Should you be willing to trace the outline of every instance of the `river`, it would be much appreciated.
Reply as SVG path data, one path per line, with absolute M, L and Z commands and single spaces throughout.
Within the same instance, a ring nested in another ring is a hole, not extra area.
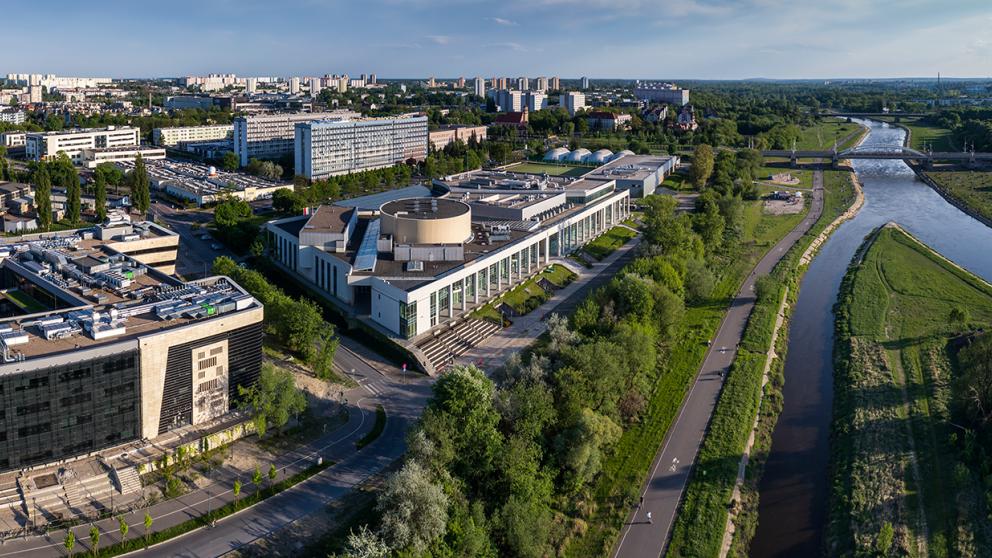
M 992 230 L 953 206 L 918 178 L 904 162 L 889 160 L 855 160 L 853 166 L 864 188 L 865 204 L 856 217 L 841 225 L 823 246 L 805 274 L 791 323 L 785 368 L 784 407 L 773 435 L 771 450 L 760 486 L 759 523 L 750 554 L 754 558 L 816 556 L 822 554 L 828 516 L 829 485 L 829 438 L 832 413 L 832 386 L 833 308 L 841 280 L 855 252 L 870 231 L 889 221 L 895 222 L 954 262 L 992 282 Z M 900 128 L 873 121 L 866 121 L 871 131 L 862 145 L 899 147 L 906 133 Z

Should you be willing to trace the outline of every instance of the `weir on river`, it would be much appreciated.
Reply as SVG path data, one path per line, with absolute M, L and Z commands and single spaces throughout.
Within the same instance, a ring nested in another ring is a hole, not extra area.
M 869 232 L 886 222 L 894 221 L 949 259 L 992 282 L 992 230 L 949 203 L 917 177 L 904 162 L 896 160 L 855 160 L 852 164 L 864 188 L 865 204 L 857 216 L 841 225 L 824 245 L 805 273 L 792 319 L 785 365 L 784 407 L 773 435 L 772 447 L 760 485 L 759 525 L 749 553 L 753 558 L 823 555 L 829 502 L 829 441 L 832 410 L 832 389 L 833 309 L 840 283 L 855 252 Z M 862 145 L 866 147 L 900 147 L 906 133 L 900 128 L 873 121 L 859 121 L 871 129 Z

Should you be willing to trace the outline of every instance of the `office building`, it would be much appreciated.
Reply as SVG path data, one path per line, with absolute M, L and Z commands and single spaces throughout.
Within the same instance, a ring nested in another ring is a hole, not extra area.
M 457 125 L 444 127 L 429 132 L 429 142 L 435 150 L 441 150 L 450 143 L 456 141 L 460 141 L 466 144 L 474 137 L 476 142 L 480 142 L 487 139 L 487 126 L 483 125 L 476 126 L 472 125 Z
M 7 239 L 0 249 L 3 287 L 18 292 L 17 301 L 31 301 L 31 306 L 19 305 L 9 296 L 0 305 L 0 347 L 5 358 L 0 365 L 0 385 L 7 417 L 0 425 L 0 470 L 14 470 L 66 460 L 142 439 L 154 439 L 180 427 L 202 425 L 221 419 L 236 406 L 239 386 L 248 387 L 256 381 L 261 367 L 262 306 L 231 280 L 219 276 L 187 283 L 144 264 L 114 248 L 120 238 L 138 244 L 145 230 L 158 229 L 154 234 L 175 235 L 157 225 L 119 220 L 92 229 Z
M 210 110 L 216 106 L 222 108 L 220 99 L 203 95 L 177 95 L 175 96 L 166 96 L 163 103 L 164 108 L 170 110 L 184 110 L 191 109 Z M 230 108 L 230 101 L 228 100 L 228 108 Z
M 152 130 L 153 141 L 157 146 L 174 146 L 183 144 L 214 141 L 230 139 L 233 134 L 233 124 L 227 125 L 214 125 L 156 128 Z
M 680 107 L 689 104 L 689 90 L 680 88 L 675 85 L 670 83 L 648 82 L 636 81 L 634 88 L 634 95 L 638 100 L 676 105 Z
M 632 198 L 641 198 L 654 194 L 665 178 L 673 173 L 678 166 L 680 161 L 679 156 L 665 156 L 637 155 L 632 152 L 625 150 L 615 154 L 606 149 L 591 153 L 584 161 L 588 163 L 594 162 L 602 165 L 586 175 L 583 178 L 615 181 L 617 189 L 629 191 Z
M 146 161 L 166 159 L 166 150 L 161 147 L 137 145 L 139 146 L 127 146 L 96 148 L 83 148 L 80 158 L 80 165 L 86 168 L 93 169 L 103 163 L 134 162 L 139 154 Z
M 560 106 L 566 110 L 567 110 L 570 116 L 574 116 L 579 111 L 585 109 L 585 95 L 580 92 L 567 92 L 560 95 Z
M 300 78 L 296 77 L 292 77 L 289 81 L 289 93 L 292 95 L 296 95 L 300 93 Z
M 584 90 L 588 90 L 590 86 L 589 79 L 586 77 L 582 77 L 581 80 L 581 89 Z
M 409 160 L 422 161 L 427 156 L 428 129 L 426 116 L 365 119 L 337 119 L 299 122 L 295 127 L 295 169 L 297 174 L 312 180 L 338 175 L 386 167 Z
M 349 205 L 321 206 L 313 215 L 272 221 L 266 225 L 276 261 L 351 314 L 390 335 L 397 343 L 410 348 L 428 372 L 437 371 L 451 362 L 447 354 L 437 355 L 430 349 L 437 333 L 442 333 L 450 323 L 467 320 L 471 312 L 533 276 L 627 218 L 630 210 L 629 191 L 618 191 L 613 180 L 574 179 L 507 172 L 475 171 L 433 181 L 433 191 L 444 193 L 435 198 L 422 194 L 412 197 L 373 196 L 368 201 L 352 200 Z
M 57 156 L 59 152 L 64 152 L 77 166 L 83 163 L 82 153 L 84 149 L 97 149 L 123 147 L 135 147 L 139 145 L 139 128 L 127 126 L 119 127 L 109 126 L 101 129 L 74 129 L 62 131 L 38 132 L 31 132 L 26 135 L 26 157 L 36 161 L 46 160 Z
M 486 94 L 486 89 L 485 80 L 479 76 L 474 79 L 474 92 L 475 96 L 484 98 Z
M 321 113 L 291 113 L 243 116 L 233 120 L 233 150 L 238 157 L 241 165 L 246 166 L 251 158 L 276 160 L 293 154 L 294 130 L 295 123 L 311 120 L 358 118 L 362 115 L 353 111 L 341 110 Z
M 0 123 L 15 124 L 15 125 L 24 123 L 27 118 L 25 111 L 14 108 L 15 109 L 0 109 Z
M 12 148 L 24 148 L 26 144 L 26 132 L 14 131 L 0 133 L 0 146 L 6 147 L 8 151 Z

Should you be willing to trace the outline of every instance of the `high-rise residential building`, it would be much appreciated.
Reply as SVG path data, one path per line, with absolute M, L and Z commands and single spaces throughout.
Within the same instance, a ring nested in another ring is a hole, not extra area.
M 372 86 L 377 84 L 377 77 L 375 73 L 371 73 L 369 78 L 369 82 Z
M 294 95 L 299 94 L 300 90 L 300 77 L 292 77 L 289 81 L 289 93 Z
M 42 89 L 42 85 L 31 85 L 28 87 L 29 93 L 29 103 L 41 103 L 43 100 Z
M 310 96 L 314 98 L 318 96 L 322 88 L 320 78 L 312 77 L 309 81 L 309 90 Z
M 432 76 L 427 80 L 427 86 L 428 88 L 432 88 L 436 87 L 436 83 L 435 78 L 436 77 Z
M 550 79 L 549 86 L 550 91 L 560 91 L 561 88 L 560 83 L 560 79 L 558 76 L 554 76 Z
M 583 76 L 581 79 L 581 89 L 586 90 L 588 90 L 590 86 L 588 77 Z
M 462 89 L 466 86 L 465 85 L 466 81 L 464 77 L 459 77 L 457 81 L 457 88 Z
M 336 82 L 336 91 L 339 93 L 346 93 L 348 89 L 349 83 L 349 79 L 347 75 L 338 78 Z
M 527 91 L 530 89 L 529 84 L 529 77 L 519 77 L 517 80 L 517 88 L 522 91 Z
M 485 97 L 486 87 L 484 78 L 476 77 L 474 81 L 474 92 L 475 96 L 480 97 Z
M 293 154 L 294 129 L 295 123 L 313 120 L 359 118 L 361 114 L 346 110 L 319 113 L 292 113 L 246 116 L 233 119 L 233 149 L 242 166 L 246 166 L 251 158 L 275 160 Z
M 126 126 L 122 127 L 109 126 L 105 128 L 77 129 L 62 131 L 40 132 L 33 132 L 26 135 L 25 153 L 28 158 L 36 161 L 47 160 L 55 157 L 62 151 L 71 159 L 74 164 L 79 165 L 83 163 L 83 150 L 92 149 L 121 148 L 138 146 L 140 130 L 135 127 Z
M 570 116 L 574 116 L 579 111 L 585 108 L 585 97 L 584 93 L 571 91 L 571 92 L 563 93 L 560 97 L 560 106 L 568 111 Z
M 494 100 L 500 112 L 521 112 L 525 104 L 525 97 L 523 92 L 516 90 L 499 89 L 493 92 Z
M 498 79 L 498 89 L 508 89 L 509 87 L 509 79 L 506 77 L 501 77 L 499 78 Z
M 302 122 L 295 124 L 294 150 L 296 174 L 315 179 L 386 167 L 411 159 L 419 161 L 426 159 L 428 139 L 428 120 L 426 116 L 344 120 L 321 120 Z
M 152 132 L 153 142 L 160 146 L 171 146 L 188 143 L 224 140 L 233 136 L 233 124 L 226 125 L 215 125 L 155 128 Z
M 529 111 L 534 112 L 546 109 L 548 106 L 548 100 L 546 94 L 534 91 L 529 91 L 526 95 L 526 105 Z
M 490 86 L 489 84 L 490 89 L 499 89 L 498 84 L 499 86 L 499 80 L 497 77 L 494 77 L 490 78 Z
M 549 88 L 549 83 L 547 77 L 542 76 L 537 78 L 536 82 L 536 86 L 535 90 L 542 93 L 547 92 Z
M 246 80 L 246 84 L 245 89 L 246 93 L 251 94 L 255 93 L 257 88 L 257 84 L 258 80 L 254 77 L 247 77 Z

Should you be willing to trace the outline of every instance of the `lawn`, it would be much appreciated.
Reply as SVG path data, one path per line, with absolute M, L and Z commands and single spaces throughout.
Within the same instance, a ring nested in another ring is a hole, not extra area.
M 933 151 L 957 151 L 961 149 L 954 144 L 950 130 L 931 125 L 916 117 L 899 117 L 898 123 L 911 130 L 911 148 L 923 150 L 925 146 Z M 897 117 L 881 117 L 877 120 L 893 123 L 897 121 Z
M 576 279 L 577 275 L 562 265 L 554 264 L 505 293 L 497 301 L 484 305 L 472 312 L 472 316 L 478 318 L 488 318 L 498 322 L 502 320 L 501 313 L 495 308 L 494 303 L 506 303 L 519 315 L 526 315 L 548 300 L 552 296 L 539 285 L 540 279 L 545 279 L 559 287 L 564 287 Z
M 825 119 L 812 126 L 801 128 L 800 136 L 796 143 L 797 150 L 830 150 L 836 142 L 840 147 L 850 144 L 852 140 L 847 137 L 862 128 L 858 123 L 848 123 L 844 120 L 832 119 Z
M 550 176 L 556 176 L 577 177 L 585 174 L 591 171 L 593 167 L 588 167 L 537 162 L 524 162 L 507 168 L 506 170 L 512 172 L 532 174 L 546 174 Z
M 970 171 L 929 171 L 925 174 L 936 183 L 947 195 L 960 203 L 970 212 L 988 221 L 992 221 L 992 172 Z
M 959 435 L 950 415 L 950 386 L 955 378 L 948 344 L 958 331 L 992 325 L 992 286 L 941 258 L 901 229 L 884 227 L 868 240 L 843 281 L 836 312 L 834 430 L 832 440 L 833 474 L 829 529 L 830 547 L 839 555 L 874 553 L 879 531 L 889 522 L 896 534 L 892 552 L 910 556 L 988 556 L 992 548 L 987 536 L 992 526 L 986 511 L 979 476 L 968 468 L 953 440 Z M 969 324 L 951 323 L 950 314 L 955 307 L 970 311 Z
M 589 243 L 584 247 L 584 251 L 600 261 L 604 259 L 637 235 L 637 233 L 623 226 L 615 226 Z

